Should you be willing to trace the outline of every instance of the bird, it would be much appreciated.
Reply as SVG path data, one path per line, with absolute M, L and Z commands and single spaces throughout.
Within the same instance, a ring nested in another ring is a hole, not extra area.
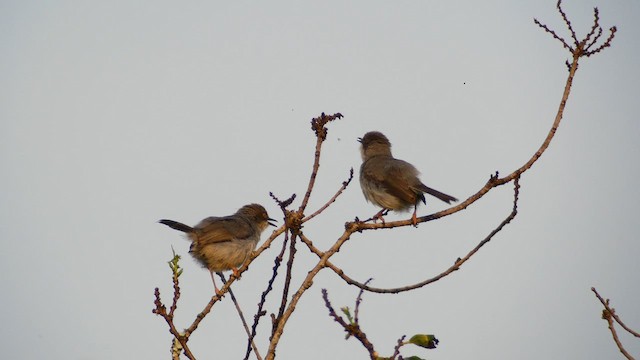
M 224 271 L 231 270 L 238 277 L 238 269 L 247 261 L 260 239 L 261 233 L 269 226 L 275 226 L 274 219 L 270 218 L 264 207 L 256 203 L 242 206 L 234 215 L 219 217 L 207 217 L 193 227 L 171 220 L 163 219 L 158 222 L 185 233 L 192 243 L 189 252 L 193 258 L 210 271 L 216 294 L 221 294 L 213 277 L 214 272 L 220 274 Z
M 358 139 L 361 145 L 360 149 L 363 162 L 361 163 L 359 178 L 362 191 L 366 200 L 382 208 L 380 212 L 373 216 L 374 220 L 380 219 L 384 222 L 383 215 L 390 210 L 399 211 L 406 211 L 413 207 L 414 211 L 411 219 L 414 226 L 417 226 L 416 212 L 420 200 L 426 205 L 425 193 L 433 196 L 449 204 L 459 200 L 454 197 L 431 188 L 422 183 L 418 177 L 419 171 L 410 163 L 393 157 L 391 150 L 391 143 L 385 135 L 378 131 L 369 131 L 363 137 Z

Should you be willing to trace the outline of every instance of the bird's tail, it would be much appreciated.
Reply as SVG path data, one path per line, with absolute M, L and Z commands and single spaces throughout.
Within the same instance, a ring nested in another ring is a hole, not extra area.
M 194 229 L 191 227 L 182 223 L 171 220 L 164 219 L 157 222 L 168 226 L 176 230 L 187 233 L 193 232 Z
M 422 185 L 419 189 L 449 204 L 453 201 L 454 202 L 458 201 L 458 199 L 452 196 L 445 194 L 434 189 L 430 188 L 423 184 Z

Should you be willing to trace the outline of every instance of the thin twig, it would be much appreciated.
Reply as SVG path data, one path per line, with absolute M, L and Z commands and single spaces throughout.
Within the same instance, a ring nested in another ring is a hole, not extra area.
M 325 302 L 325 305 L 329 311 L 330 316 L 343 327 L 347 334 L 351 335 L 358 339 L 367 350 L 372 360 L 376 360 L 378 357 L 377 353 L 374 348 L 373 344 L 369 341 L 365 333 L 361 330 L 359 325 L 357 322 L 353 323 L 349 323 L 345 322 L 343 318 L 336 313 L 330 302 L 328 298 L 328 294 L 326 289 L 322 289 L 322 296 Z
M 268 282 L 267 288 L 262 292 L 261 297 L 256 314 L 254 316 L 254 321 L 252 327 L 252 331 L 250 336 L 248 340 L 247 348 L 244 360 L 248 360 L 249 356 L 251 352 L 251 342 L 255 337 L 257 333 L 257 327 L 262 316 L 266 315 L 266 311 L 263 309 L 266 302 L 266 298 L 273 288 L 273 284 L 278 274 L 278 270 L 282 262 L 284 255 L 288 242 L 288 233 L 285 233 L 285 237 L 280 252 L 274 260 L 274 265 L 272 269 L 272 275 Z M 282 211 L 285 211 L 284 207 Z
M 322 207 L 312 214 L 308 216 L 303 219 L 302 220 L 303 223 L 308 221 L 315 217 L 321 213 L 329 206 L 334 202 L 335 202 L 338 196 L 342 194 L 342 193 L 347 187 L 350 183 L 352 181 L 354 172 L 353 168 L 351 168 L 349 178 L 345 181 L 343 182 L 341 187 L 331 199 L 325 203 Z
M 292 276 L 292 272 L 294 260 L 296 252 L 296 234 L 291 235 L 291 241 L 289 247 L 289 257 L 287 263 L 286 273 L 285 278 L 285 282 L 283 288 L 280 307 L 277 315 L 272 325 L 272 334 L 276 331 L 277 325 L 280 321 L 286 308 Z
M 400 349 L 404 344 L 405 346 L 404 340 L 406 337 L 406 335 L 404 335 L 399 338 L 395 347 L 394 346 L 394 351 L 392 356 L 391 359 L 394 359 L 400 355 Z
M 579 43 L 575 32 L 572 27 L 571 24 L 561 6 L 561 4 L 562 0 L 558 0 L 557 4 L 557 8 L 561 15 L 570 32 L 575 45 L 577 47 Z
M 536 19 L 534 17 L 534 23 L 541 27 L 543 29 L 548 33 L 552 35 L 556 40 L 560 41 L 563 45 L 563 47 L 572 52 L 573 52 L 573 48 L 569 45 L 566 42 L 563 38 L 557 35 L 554 31 L 550 29 L 545 25 L 540 22 Z
M 613 339 L 617 346 L 620 352 L 629 360 L 635 360 L 627 351 L 622 344 L 615 329 L 614 324 L 614 320 L 623 326 L 624 329 L 637 336 L 637 333 L 627 328 L 619 319 L 615 313 L 615 309 L 611 308 L 609 305 L 609 299 L 604 300 L 593 286 L 591 289 L 602 304 L 605 308 L 602 312 L 602 319 L 606 320 L 608 324 L 608 327 L 612 335 Z
M 599 38 L 602 31 L 602 30 L 599 24 L 599 12 L 597 7 L 595 7 L 594 10 L 594 22 L 590 31 L 585 37 L 582 42 L 582 43 L 586 44 L 588 43 L 590 44 L 585 46 L 585 50 L 586 50 Z M 593 40 L 594 41 L 590 41 L 591 38 L 595 33 L 598 28 L 600 30 L 600 34 L 596 36 Z
M 585 56 L 589 57 L 595 54 L 600 52 L 606 48 L 611 46 L 612 41 L 614 38 L 617 31 L 617 28 L 618 27 L 614 26 L 609 29 L 610 33 L 607 39 L 603 44 L 594 50 L 585 52 L 584 55 Z
M 176 328 L 173 322 L 173 316 L 171 316 L 166 312 L 166 308 L 161 302 L 159 289 L 156 286 L 154 293 L 155 301 L 154 299 L 155 308 L 152 312 L 164 318 L 168 325 L 170 333 L 179 341 L 182 346 L 184 354 L 191 360 L 195 360 L 194 356 L 191 352 L 187 344 L 188 340 L 188 336 L 180 333 Z
M 356 299 L 355 307 L 354 312 L 354 321 L 357 323 L 359 323 L 359 307 L 362 301 L 362 296 L 364 291 L 365 290 L 361 289 Z M 373 280 L 373 278 L 369 278 L 364 284 L 366 285 Z
M 316 135 L 316 144 L 314 156 L 314 162 L 312 168 L 312 170 L 306 192 L 299 209 L 299 213 L 304 213 L 314 186 L 320 164 L 320 158 L 322 145 L 327 135 L 328 130 L 325 126 L 328 122 L 342 118 L 342 114 L 338 113 L 331 115 L 325 115 L 323 112 L 320 117 L 314 118 L 311 121 L 312 128 Z
M 262 360 L 261 356 L 256 345 L 255 344 L 251 335 L 251 332 L 244 317 L 243 313 L 239 304 L 231 288 L 229 288 L 229 294 L 235 306 L 240 318 L 250 343 L 258 360 Z M 218 273 L 224 285 L 228 281 L 222 273 Z
M 590 288 L 595 294 L 596 296 L 607 310 L 610 312 L 613 317 L 613 318 L 621 327 L 632 335 L 636 337 L 640 338 L 640 333 L 637 332 L 630 328 L 622 322 L 622 321 L 617 315 L 613 309 L 609 307 L 609 298 L 605 301 L 600 295 L 594 287 Z

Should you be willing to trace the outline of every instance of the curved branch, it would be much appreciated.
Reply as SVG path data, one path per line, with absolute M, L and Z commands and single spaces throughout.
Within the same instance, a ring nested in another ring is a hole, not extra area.
M 463 202 L 457 205 L 439 212 L 417 218 L 417 223 L 423 223 L 454 214 L 466 208 L 481 198 L 492 189 L 512 181 L 523 174 L 533 166 L 546 150 L 549 146 L 556 133 L 562 119 L 563 115 L 571 90 L 575 74 L 578 68 L 578 60 L 582 55 L 581 51 L 575 50 L 573 59 L 563 93 L 562 98 L 553 123 L 545 139 L 538 149 L 525 164 L 508 175 L 504 177 L 500 178 L 498 173 L 492 176 L 482 188 Z M 381 223 L 358 223 L 359 230 L 383 229 L 414 225 L 410 218 L 406 220 Z
M 519 177 L 516 177 L 514 184 L 514 199 L 511 213 L 486 237 L 479 243 L 466 255 L 462 258 L 457 259 L 454 264 L 444 271 L 434 277 L 412 285 L 394 288 L 380 288 L 372 287 L 354 280 L 346 275 L 343 270 L 328 262 L 327 265 L 331 269 L 346 282 L 359 288 L 368 291 L 378 293 L 398 293 L 408 291 L 422 287 L 437 281 L 458 270 L 462 264 L 466 262 L 485 245 L 499 232 L 517 216 L 517 205 L 519 198 Z

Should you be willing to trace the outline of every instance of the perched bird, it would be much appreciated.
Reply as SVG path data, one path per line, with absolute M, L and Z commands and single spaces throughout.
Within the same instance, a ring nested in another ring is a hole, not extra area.
M 431 195 L 447 203 L 458 200 L 456 198 L 433 189 L 423 184 L 418 177 L 419 172 L 413 165 L 407 162 L 393 157 L 391 151 L 391 144 L 385 135 L 376 131 L 370 131 L 357 140 L 361 143 L 361 153 L 363 162 L 360 168 L 360 183 L 365 199 L 383 209 L 372 218 L 380 220 L 387 210 L 404 211 L 414 208 L 412 219 L 413 225 L 417 225 L 416 211 L 419 200 L 426 204 L 424 193 Z
M 164 219 L 159 222 L 179 231 L 185 232 L 192 243 L 189 252 L 201 265 L 210 271 L 216 293 L 219 293 L 213 274 L 228 270 L 233 270 L 234 275 L 238 276 L 237 270 L 249 257 L 259 241 L 261 233 L 270 225 L 275 226 L 264 207 L 258 204 L 252 204 L 241 207 L 234 215 L 220 217 L 208 217 L 193 227 L 171 220 Z

